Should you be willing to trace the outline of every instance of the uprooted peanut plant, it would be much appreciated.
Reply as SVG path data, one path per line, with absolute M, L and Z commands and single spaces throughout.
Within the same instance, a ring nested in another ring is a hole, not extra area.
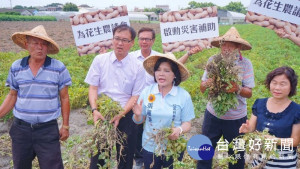
M 229 93 L 225 92 L 232 87 L 232 82 L 239 84 L 241 83 L 239 75 L 240 68 L 237 64 L 237 57 L 235 53 L 224 56 L 220 54 L 213 56 L 212 60 L 207 64 L 206 69 L 208 77 L 212 79 L 211 85 L 206 90 L 204 94 L 212 104 L 214 109 L 216 113 L 219 117 L 225 114 L 228 110 L 237 106 L 238 102 L 236 95 L 236 93 Z

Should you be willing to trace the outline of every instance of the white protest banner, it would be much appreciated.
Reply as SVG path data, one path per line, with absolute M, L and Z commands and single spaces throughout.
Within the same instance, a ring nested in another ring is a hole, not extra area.
M 264 27 L 274 30 L 280 37 L 289 39 L 299 46 L 300 46 L 300 0 L 287 0 L 283 1 L 277 0 L 252 0 L 248 8 L 248 11 L 246 15 L 246 22 L 255 24 Z
M 216 17 L 209 17 L 211 18 L 206 18 L 193 20 L 174 22 L 161 23 L 160 26 L 161 31 L 162 43 L 176 42 L 179 39 L 183 41 L 188 40 L 200 39 L 214 37 L 218 36 L 218 31 L 219 33 L 218 26 L 218 18 Z
M 248 6 L 248 11 L 249 11 L 261 14 L 267 16 L 275 18 L 292 23 L 296 24 L 300 24 L 300 1 L 298 0 L 283 0 L 285 1 L 279 0 L 252 0 L 249 7 Z
M 72 29 L 75 40 L 76 46 L 84 45 L 88 44 L 105 40 L 111 39 L 113 38 L 112 29 L 116 26 L 122 24 L 129 24 L 129 20 L 128 16 L 121 16 L 123 17 L 119 17 L 107 20 L 100 21 L 74 26 L 72 26 Z
M 72 25 L 72 29 L 74 37 L 78 52 L 80 56 L 87 54 L 94 53 L 102 53 L 102 52 L 112 48 L 113 29 L 117 26 L 121 24 L 125 24 L 129 25 L 129 19 L 127 10 L 126 6 L 118 6 L 120 7 L 115 7 L 102 10 L 95 11 L 81 14 L 70 17 L 70 20 Z
M 210 43 L 213 37 L 219 36 L 219 30 L 217 14 L 217 6 L 212 6 L 214 7 L 209 7 L 192 9 L 176 11 L 171 11 L 160 14 L 160 22 L 161 36 L 163 45 L 163 49 L 164 53 L 169 52 L 177 52 L 186 50 L 187 51 L 194 47 L 199 46 L 202 48 L 210 48 L 211 44 Z

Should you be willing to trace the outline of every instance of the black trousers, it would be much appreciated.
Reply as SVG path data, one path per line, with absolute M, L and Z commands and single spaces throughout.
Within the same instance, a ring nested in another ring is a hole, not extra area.
M 141 163 L 143 162 L 142 149 L 142 142 L 143 128 L 143 124 L 139 124 L 138 126 L 137 124 L 137 142 L 135 150 L 134 159 L 136 163 L 139 162 L 137 163 Z
M 39 163 L 40 169 L 60 169 L 64 168 L 62 162 L 60 146 L 59 137 L 59 131 L 57 121 L 53 120 L 45 123 L 41 123 L 36 125 L 32 125 L 20 119 L 14 118 L 14 120 L 9 133 L 11 137 L 12 141 L 12 149 L 14 169 L 32 169 L 32 160 L 37 156 Z
M 118 169 L 132 169 L 133 165 L 133 160 L 135 149 L 137 138 L 137 125 L 133 122 L 132 118 L 133 114 L 132 110 L 126 114 L 126 116 L 121 119 L 117 128 L 122 132 L 124 132 L 127 136 L 125 141 L 124 139 L 124 147 L 122 152 L 122 156 L 120 158 L 120 148 L 121 148 L 119 144 L 116 145 L 117 149 L 117 155 L 118 165 Z M 99 155 L 102 153 L 100 152 L 91 158 L 90 169 L 98 169 L 100 164 L 102 167 L 104 164 L 104 160 L 99 160 Z
M 233 139 L 240 135 L 239 130 L 240 126 L 244 123 L 246 122 L 247 116 L 244 117 L 240 119 L 234 120 L 226 120 L 220 119 L 211 114 L 207 109 L 205 112 L 203 124 L 202 129 L 202 134 L 206 136 L 211 140 L 213 148 L 215 149 L 217 144 L 217 143 L 221 137 L 223 135 L 226 140 L 230 143 Z M 244 169 L 245 162 L 244 157 L 244 152 L 239 152 L 241 159 L 239 159 L 237 164 L 233 165 L 229 163 L 229 169 Z M 212 167 L 212 160 L 199 160 L 201 161 L 197 161 L 197 169 L 211 169 Z M 229 155 L 233 154 L 233 150 L 229 148 Z

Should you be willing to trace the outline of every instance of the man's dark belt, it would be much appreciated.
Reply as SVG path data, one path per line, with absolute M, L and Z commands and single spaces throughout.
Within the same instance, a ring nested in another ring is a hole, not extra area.
M 16 124 L 25 126 L 30 127 L 33 129 L 34 128 L 39 128 L 44 127 L 48 125 L 55 124 L 57 124 L 57 120 L 56 119 L 46 122 L 42 123 L 38 123 L 32 124 L 18 118 L 14 117 L 14 121 Z

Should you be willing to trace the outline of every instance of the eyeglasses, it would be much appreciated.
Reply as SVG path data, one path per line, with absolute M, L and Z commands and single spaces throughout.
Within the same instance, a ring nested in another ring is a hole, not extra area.
M 153 40 L 149 38 L 140 38 L 137 40 L 142 41 L 144 41 L 149 42 Z
M 122 39 L 118 37 L 114 37 L 113 39 L 118 42 L 121 42 L 125 44 L 128 43 L 129 43 L 133 40 L 123 39 Z

